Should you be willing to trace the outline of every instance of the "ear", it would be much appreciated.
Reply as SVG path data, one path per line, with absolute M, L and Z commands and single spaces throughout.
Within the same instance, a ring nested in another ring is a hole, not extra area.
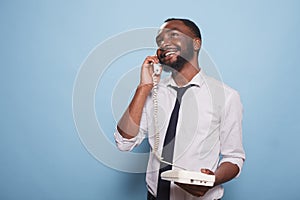
M 197 51 L 199 51 L 201 47 L 201 42 L 200 38 L 194 38 L 193 41 L 194 50 Z

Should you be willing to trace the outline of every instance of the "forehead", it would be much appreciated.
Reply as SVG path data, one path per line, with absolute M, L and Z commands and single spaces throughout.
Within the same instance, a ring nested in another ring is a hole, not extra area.
M 157 37 L 158 37 L 172 30 L 176 30 L 192 38 L 194 37 L 194 35 L 188 26 L 185 25 L 182 21 L 178 20 L 173 20 L 165 23 L 161 26 L 158 32 Z

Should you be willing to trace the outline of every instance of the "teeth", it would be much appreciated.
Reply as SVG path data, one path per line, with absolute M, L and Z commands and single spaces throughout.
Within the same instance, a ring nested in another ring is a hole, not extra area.
M 167 56 L 169 56 L 173 54 L 175 54 L 175 52 L 168 52 L 164 55 Z

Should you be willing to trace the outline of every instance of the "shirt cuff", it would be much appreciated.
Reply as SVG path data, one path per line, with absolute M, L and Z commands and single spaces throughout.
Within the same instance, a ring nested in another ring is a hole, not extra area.
M 119 150 L 124 151 L 130 151 L 136 146 L 140 144 L 143 139 L 143 137 L 141 137 L 139 133 L 136 137 L 129 139 L 122 137 L 122 135 L 116 130 L 115 134 L 114 132 L 114 136 L 116 143 L 116 144 Z

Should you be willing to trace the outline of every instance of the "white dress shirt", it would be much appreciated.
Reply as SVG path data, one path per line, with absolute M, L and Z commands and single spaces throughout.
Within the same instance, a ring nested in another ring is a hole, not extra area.
M 182 98 L 179 114 L 174 148 L 173 163 L 176 165 L 188 170 L 199 171 L 202 167 L 215 171 L 220 164 L 224 162 L 230 162 L 236 164 L 241 171 L 245 156 L 244 150 L 242 144 L 242 106 L 238 92 L 217 80 L 204 74 L 202 70 L 188 83 L 197 85 L 190 88 L 186 91 Z M 158 126 L 160 135 L 159 148 L 161 154 L 163 145 L 164 139 L 176 98 L 176 91 L 169 85 L 177 86 L 171 76 L 160 81 L 158 85 Z M 131 139 L 125 139 L 116 130 L 115 137 L 116 143 L 118 148 L 123 151 L 129 151 L 141 143 L 144 138 L 148 137 L 148 141 L 152 150 L 154 146 L 155 134 L 153 119 L 153 107 L 152 94 L 150 94 L 146 101 L 144 108 L 140 125 L 140 130 L 137 136 Z M 202 197 L 195 197 L 186 192 L 171 182 L 170 199 L 175 200 L 183 200 L 196 199 L 207 200 L 218 199 L 223 196 L 223 187 L 219 185 L 211 189 Z M 159 160 L 151 153 L 149 157 L 146 179 L 148 189 L 155 197 L 157 188 L 158 176 L 160 164 Z

